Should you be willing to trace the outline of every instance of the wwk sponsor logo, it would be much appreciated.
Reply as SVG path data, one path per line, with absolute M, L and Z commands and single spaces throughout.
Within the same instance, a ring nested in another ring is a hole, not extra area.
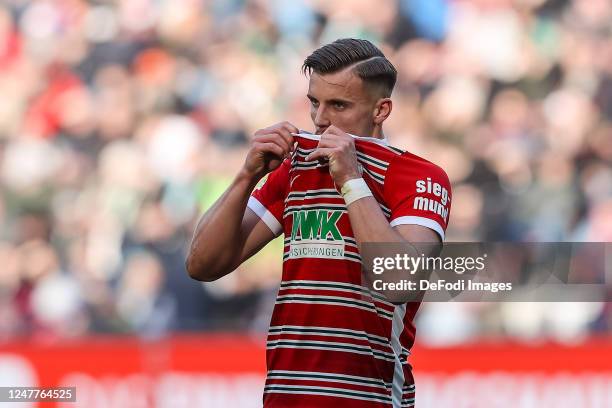
M 299 210 L 292 213 L 293 220 L 289 258 L 308 258 L 312 257 L 321 258 L 342 258 L 344 255 L 344 241 L 337 225 L 343 211 L 335 210 L 319 209 L 317 210 Z

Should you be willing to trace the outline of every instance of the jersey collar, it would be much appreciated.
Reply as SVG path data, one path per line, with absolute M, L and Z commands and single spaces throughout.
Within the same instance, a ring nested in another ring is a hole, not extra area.
M 387 146 L 389 145 L 388 140 L 386 136 L 382 139 L 371 137 L 358 136 L 353 134 L 347 133 L 351 136 L 357 140 L 361 140 L 375 143 L 380 144 Z M 292 133 L 292 135 L 299 136 L 309 139 L 314 140 L 320 140 L 320 136 L 300 129 L 300 133 Z

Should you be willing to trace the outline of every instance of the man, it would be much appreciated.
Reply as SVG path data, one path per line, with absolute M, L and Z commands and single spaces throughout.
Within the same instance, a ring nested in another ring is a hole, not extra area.
M 308 95 L 315 135 L 305 134 L 287 121 L 256 131 L 243 167 L 225 193 L 202 218 L 195 232 L 186 264 L 190 277 L 204 281 L 211 281 L 226 275 L 284 231 L 286 248 L 283 260 L 283 276 L 269 331 L 267 353 L 268 372 L 264 394 L 264 407 L 325 407 L 348 403 L 356 407 L 414 406 L 414 383 L 407 358 L 414 339 L 413 319 L 419 303 L 391 304 L 383 296 L 369 297 L 361 285 L 359 249 L 364 242 L 403 243 L 442 242 L 450 205 L 450 188 L 447 176 L 439 167 L 414 155 L 386 145 L 383 124 L 392 111 L 391 93 L 396 80 L 396 70 L 377 47 L 365 40 L 341 39 L 317 49 L 304 61 L 303 72 L 310 75 Z M 253 192 L 256 185 L 267 173 L 271 173 L 262 187 Z

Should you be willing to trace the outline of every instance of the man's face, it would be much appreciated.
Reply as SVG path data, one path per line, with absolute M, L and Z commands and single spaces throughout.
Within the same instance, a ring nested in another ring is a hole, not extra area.
M 322 134 L 331 124 L 349 133 L 361 136 L 372 136 L 374 125 L 373 119 L 377 98 L 364 85 L 362 80 L 356 75 L 352 73 L 350 67 L 339 72 L 320 75 L 314 72 L 310 75 L 309 88 L 307 96 L 310 101 L 310 111 L 316 134 Z

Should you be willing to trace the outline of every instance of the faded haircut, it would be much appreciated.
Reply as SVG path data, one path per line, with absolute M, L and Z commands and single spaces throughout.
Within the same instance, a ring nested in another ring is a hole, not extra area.
M 371 89 L 377 90 L 385 97 L 390 97 L 396 81 L 397 75 L 396 69 L 380 50 L 369 41 L 361 39 L 346 38 L 339 39 L 316 50 L 304 60 L 302 71 L 304 75 L 314 72 L 321 75 L 337 72 L 353 65 L 352 71 Z

